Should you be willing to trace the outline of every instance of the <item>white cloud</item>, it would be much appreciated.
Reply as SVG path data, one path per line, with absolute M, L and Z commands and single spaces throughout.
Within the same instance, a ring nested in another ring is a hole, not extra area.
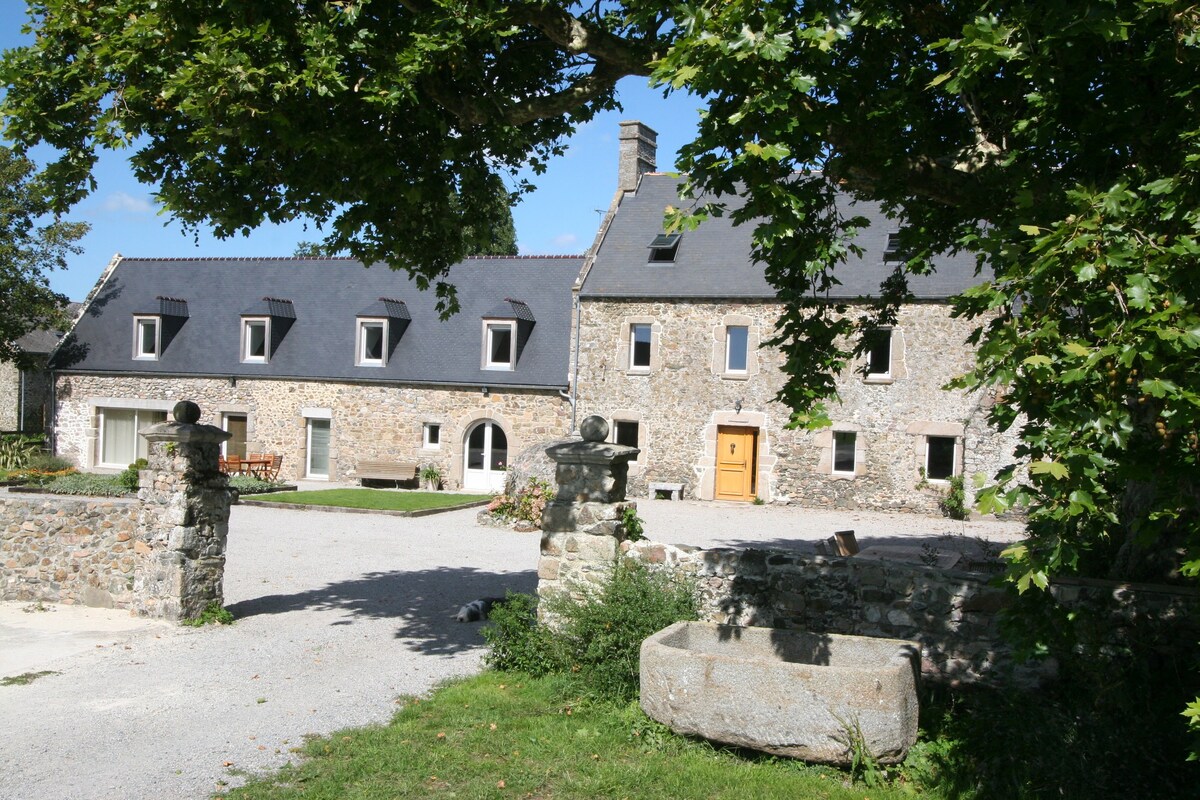
M 153 211 L 153 206 L 149 200 L 143 197 L 136 197 L 124 192 L 117 191 L 107 196 L 102 203 L 103 210 L 111 212 L 121 212 L 144 213 Z
M 568 247 L 573 246 L 578 242 L 578 238 L 575 233 L 561 233 L 552 240 L 553 244 L 557 247 Z

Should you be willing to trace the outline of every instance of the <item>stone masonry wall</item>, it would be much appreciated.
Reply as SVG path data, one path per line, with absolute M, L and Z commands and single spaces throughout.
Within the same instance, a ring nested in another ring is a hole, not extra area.
M 991 575 L 923 566 L 913 563 L 820 556 L 778 549 L 703 549 L 643 541 L 618 543 L 613 537 L 573 533 L 543 537 L 538 589 L 540 598 L 566 593 L 577 598 L 604 580 L 617 553 L 695 581 L 699 593 L 701 619 L 715 623 L 913 640 L 921 645 L 923 675 L 938 680 L 987 681 L 1011 669 L 1018 680 L 1035 681 L 1043 668 L 1016 666 L 999 630 L 999 612 L 1010 600 L 1004 590 L 990 586 Z M 1056 601 L 1076 609 L 1086 608 L 1107 615 L 1117 636 L 1127 622 L 1156 620 L 1189 646 L 1199 635 L 1200 591 L 1187 588 L 1129 585 L 1103 581 L 1061 580 L 1051 590 Z
M 1009 462 L 1016 437 L 989 430 L 984 417 L 992 396 L 942 390 L 946 382 L 970 369 L 973 351 L 964 343 L 972 323 L 951 318 L 946 304 L 910 304 L 901 309 L 893 334 L 892 378 L 886 382 L 869 381 L 850 369 L 837 380 L 840 402 L 830 408 L 834 430 L 856 430 L 860 463 L 854 476 L 833 476 L 830 464 L 832 433 L 786 429 L 790 411 L 774 399 L 784 382 L 783 357 L 778 349 L 754 346 L 772 336 L 780 306 L 768 302 L 606 301 L 584 301 L 581 316 L 579 414 L 638 421 L 641 454 L 630 471 L 630 495 L 643 494 L 649 481 L 685 482 L 688 497 L 712 498 L 716 432 L 718 425 L 746 425 L 759 429 L 757 495 L 765 500 L 821 507 L 892 509 L 935 513 L 946 486 L 919 487 L 926 434 L 961 436 L 960 471 L 969 478 L 978 472 L 990 475 Z M 723 374 L 724 325 L 747 325 L 752 351 L 746 375 Z M 653 322 L 652 367 L 647 374 L 626 369 L 628 342 L 624 337 L 630 322 Z
M 62 497 L 3 495 L 0 499 L 0 599 L 7 601 L 37 601 L 107 607 L 128 607 L 132 600 L 136 561 L 145 548 L 137 539 L 138 503 L 121 499 L 87 500 Z
M 232 387 L 228 379 L 86 375 L 59 375 L 56 432 L 57 453 L 88 469 L 94 463 L 97 435 L 96 408 L 142 406 L 166 411 L 182 397 L 196 401 L 204 411 L 201 422 L 220 426 L 224 412 L 248 415 L 248 451 L 283 453 L 281 479 L 292 480 L 303 477 L 306 454 L 306 414 L 315 409 L 327 412 L 330 420 L 330 478 L 348 479 L 359 460 L 393 460 L 438 466 L 450 488 L 461 485 L 464 436 L 476 422 L 489 419 L 499 424 L 507 435 L 510 458 L 528 445 L 567 434 L 571 408 L 556 392 L 494 389 L 486 397 L 479 389 L 399 386 L 328 382 L 238 379 Z M 423 448 L 423 424 L 441 424 L 441 445 L 437 448 Z
M 12 363 L 0 363 L 0 431 L 15 431 L 21 427 L 18 420 L 19 412 L 19 399 L 20 383 L 19 372 Z

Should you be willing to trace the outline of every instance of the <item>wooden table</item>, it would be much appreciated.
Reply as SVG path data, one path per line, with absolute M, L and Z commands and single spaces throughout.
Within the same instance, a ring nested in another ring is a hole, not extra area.
M 231 475 L 250 475 L 257 478 L 264 479 L 268 478 L 272 470 L 273 460 L 269 455 L 265 457 L 243 458 L 236 461 L 228 460 L 222 460 L 223 471 Z

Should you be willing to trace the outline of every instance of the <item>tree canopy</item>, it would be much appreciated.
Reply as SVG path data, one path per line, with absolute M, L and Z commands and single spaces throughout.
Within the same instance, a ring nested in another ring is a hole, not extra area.
M 13 362 L 23 368 L 31 366 L 18 341 L 24 335 L 38 329 L 61 328 L 67 323 L 64 314 L 67 298 L 50 290 L 47 274 L 57 268 L 65 268 L 67 255 L 78 250 L 74 243 L 86 233 L 88 225 L 81 223 L 71 223 L 47 217 L 49 205 L 34 174 L 35 165 L 9 149 L 0 147 L 0 299 L 0 362 Z
M 326 246 L 410 270 L 454 302 L 440 275 L 473 247 L 461 234 L 468 222 L 483 232 L 499 219 L 491 192 L 527 164 L 541 170 L 573 128 L 614 104 L 620 77 L 644 74 L 667 91 L 696 91 L 708 105 L 698 131 L 676 164 L 705 204 L 683 202 L 670 224 L 687 225 L 721 212 L 720 196 L 740 192 L 748 199 L 735 218 L 755 227 L 755 252 L 786 308 L 776 342 L 785 351 L 791 380 L 782 393 L 801 423 L 817 423 L 854 346 L 856 327 L 884 320 L 905 293 L 905 275 L 929 269 L 929 255 L 950 247 L 979 255 L 982 285 L 958 299 L 958 312 L 979 320 L 977 369 L 961 385 L 997 391 L 993 422 L 1020 426 L 1025 472 L 1007 471 L 980 498 L 986 511 L 1029 505 L 1031 537 L 1011 552 L 1017 585 L 1045 587 L 1053 574 L 1076 573 L 1127 579 L 1200 570 L 1198 470 L 1200 225 L 1199 9 L 1177 0 L 963 0 L 938 3 L 738 0 L 590 3 L 433 0 L 262 0 L 251 4 L 173 0 L 33 1 L 35 44 L 5 54 L 7 133 L 23 146 L 46 141 L 64 154 L 45 174 L 60 210 L 84 196 L 96 147 L 129 148 L 138 177 L 155 182 L 170 213 L 223 234 L 303 215 L 331 224 Z M 821 302 L 862 220 L 837 214 L 835 192 L 881 202 L 897 216 L 908 261 L 882 289 L 875 319 L 860 322 Z M 517 181 L 510 200 L 530 189 Z

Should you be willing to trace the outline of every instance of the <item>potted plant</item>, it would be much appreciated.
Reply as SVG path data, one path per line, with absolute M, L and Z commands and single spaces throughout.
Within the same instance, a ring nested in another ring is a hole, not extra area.
M 440 470 L 434 465 L 430 464 L 421 469 L 419 475 L 422 482 L 427 491 L 439 491 L 442 478 Z

